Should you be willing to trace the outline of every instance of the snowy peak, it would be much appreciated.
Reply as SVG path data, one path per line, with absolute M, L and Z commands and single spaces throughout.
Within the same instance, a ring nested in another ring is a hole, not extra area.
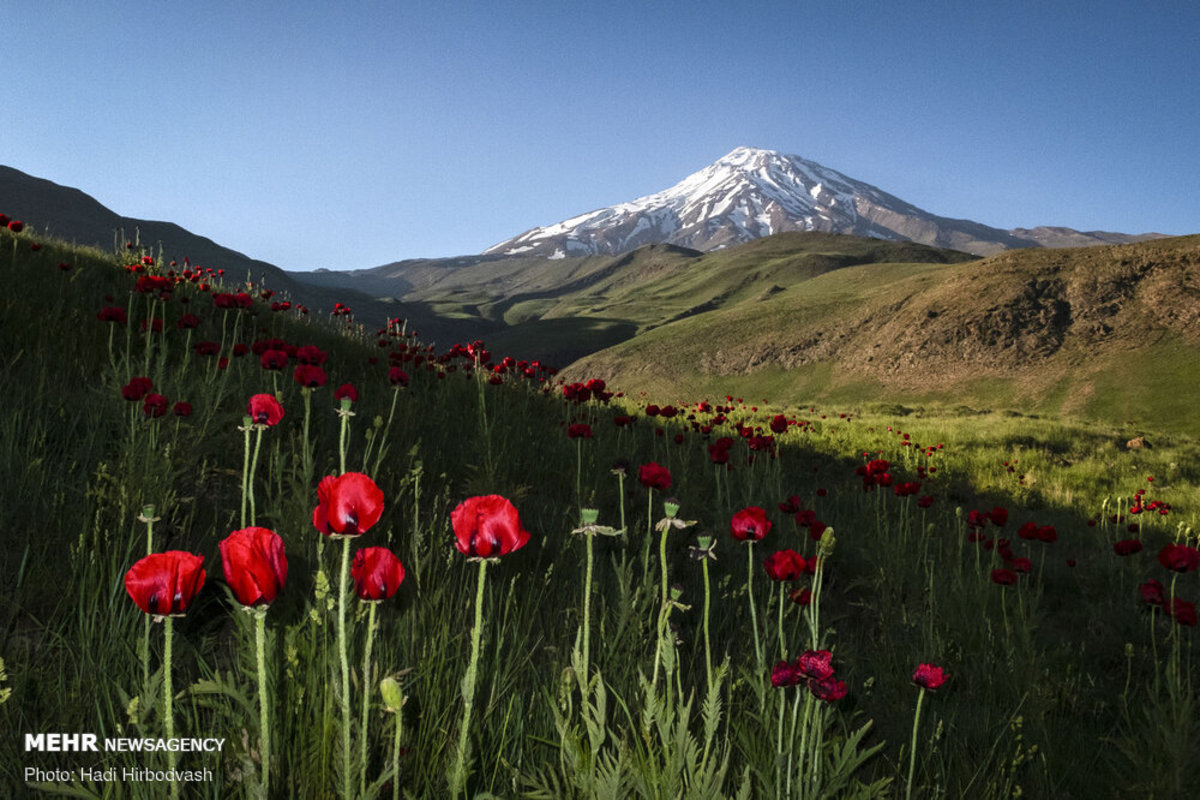
M 985 255 L 1009 248 L 1039 246 L 1034 239 L 966 220 L 949 219 L 928 213 L 875 187 L 798 156 L 743 146 L 660 192 L 531 230 L 485 250 L 492 255 L 563 257 L 626 252 L 648 244 L 669 243 L 700 250 L 712 250 L 785 231 L 818 231 L 917 242 Z

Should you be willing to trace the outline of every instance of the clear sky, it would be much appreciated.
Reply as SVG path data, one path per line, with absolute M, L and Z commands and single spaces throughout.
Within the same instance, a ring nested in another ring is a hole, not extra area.
M 817 161 L 932 212 L 1004 228 L 1058 224 L 1082 230 L 1200 233 L 1200 4 L 1193 1 L 885 2 L 624 2 L 421 2 L 238 2 L 9 0 L 0 7 L 0 163 L 82 190 L 122 215 L 172 221 L 227 246 L 288 269 L 369 267 L 404 258 L 471 254 L 526 230 L 663 189 L 741 145 L 771 148 Z

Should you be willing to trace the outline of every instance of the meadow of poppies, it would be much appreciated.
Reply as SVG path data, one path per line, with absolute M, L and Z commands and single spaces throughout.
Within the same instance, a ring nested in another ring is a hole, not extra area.
M 841 409 L 806 406 L 801 398 L 633 398 L 598 379 L 562 380 L 551 366 L 488 350 L 486 342 L 426 343 L 400 319 L 364 327 L 347 305 L 310 309 L 263 286 L 128 240 L 112 254 L 65 245 L 0 214 L 3 510 L 0 664 L 0 795 L 77 797 L 994 798 L 1194 797 L 1200 781 L 1200 727 L 1195 698 L 1200 559 L 1195 531 L 1200 469 L 1196 444 L 1166 431 L 1149 435 L 1158 446 L 1127 451 L 1116 428 L 1016 414 L 921 413 L 869 398 Z M 80 751 L 29 748 L 30 737 L 51 732 L 140 741 L 223 740 L 217 753 L 175 748 Z M 161 771 L 177 780 L 125 779 L 124 769 Z

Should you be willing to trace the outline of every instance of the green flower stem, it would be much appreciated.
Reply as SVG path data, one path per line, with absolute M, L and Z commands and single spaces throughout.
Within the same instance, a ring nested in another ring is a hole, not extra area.
M 341 669 L 342 742 L 343 746 L 343 799 L 348 800 L 353 796 L 351 792 L 352 775 L 351 768 L 350 721 L 350 690 L 346 627 L 346 600 L 350 555 L 350 537 L 343 537 L 343 549 L 339 588 L 338 640 Z
M 250 512 L 250 523 L 252 526 L 257 524 L 256 519 L 256 507 L 254 487 L 254 476 L 256 472 L 264 427 L 260 425 L 256 427 L 256 431 L 255 444 L 251 462 L 250 471 L 247 481 Z
M 584 592 L 583 617 L 583 686 L 587 686 L 590 661 L 590 604 L 592 591 L 593 573 L 594 545 L 595 534 L 587 532 L 587 560 Z
M 401 745 L 402 725 L 402 711 L 397 711 L 395 715 L 395 729 L 394 733 L 392 757 L 393 776 L 392 780 L 393 788 L 393 800 L 400 800 L 400 775 L 399 762 Z
M 582 469 L 582 437 L 576 437 L 577 453 L 576 486 L 576 500 L 579 504 L 583 502 L 582 493 L 582 481 L 581 477 Z
M 150 671 L 149 660 L 152 619 L 150 615 L 144 615 L 143 637 L 141 644 L 141 651 L 143 671 L 143 693 L 148 693 L 150 681 Z M 150 555 L 153 551 L 153 536 L 154 506 L 148 505 L 143 508 L 142 517 L 145 521 L 147 526 L 147 537 L 146 554 Z
M 754 541 L 749 539 L 745 541 L 748 546 L 748 567 L 747 592 L 753 629 L 756 660 L 756 675 L 762 676 L 765 670 L 763 649 L 760 638 L 753 587 L 754 561 L 753 551 Z
M 650 546 L 652 541 L 653 531 L 653 522 L 652 518 L 653 510 L 653 501 L 654 489 L 648 489 L 647 516 L 647 535 L 644 541 L 643 550 L 643 571 L 642 575 L 641 586 L 645 586 L 647 582 L 648 576 Z
M 165 642 L 164 646 L 163 683 L 163 693 L 165 738 L 169 740 L 174 738 L 173 704 L 173 691 L 171 671 L 172 659 L 172 646 L 173 620 L 169 616 L 164 618 L 165 626 L 164 630 Z M 175 771 L 177 754 L 172 750 L 168 750 L 168 771 Z M 179 784 L 173 780 L 170 785 L 170 795 L 173 800 L 179 796 Z
M 669 527 L 663 527 L 660 538 L 661 603 L 658 617 L 657 632 L 657 639 L 652 687 L 657 688 L 658 673 L 663 655 L 663 642 L 666 635 L 665 631 L 669 628 L 668 597 L 668 582 L 666 555 L 666 544 Z M 669 674 L 667 678 L 668 688 L 668 694 L 670 693 Z
M 777 724 L 777 734 L 775 768 L 775 798 L 783 798 L 786 796 L 781 792 L 782 784 L 783 746 L 784 715 L 786 707 L 786 697 L 782 689 L 779 691 L 779 710 Z
M 248 498 L 248 486 L 250 467 L 250 457 L 251 451 L 250 442 L 251 418 L 245 416 L 243 425 L 244 437 L 244 444 L 243 467 L 241 491 L 240 522 L 240 528 L 244 529 L 246 525 L 246 517 Z
M 626 523 L 625 505 L 624 482 L 625 475 L 623 471 L 617 473 L 619 488 L 619 499 L 620 529 L 623 533 L 628 530 Z M 623 543 L 626 539 L 626 534 L 622 533 L 622 539 Z
M 911 800 L 913 779 L 915 770 L 916 751 L 917 743 L 918 729 L 922 706 L 923 701 L 927 690 L 922 686 L 919 690 L 918 700 L 914 717 L 911 739 L 910 750 L 910 760 L 906 788 L 905 800 Z
M 302 433 L 303 461 L 303 483 L 305 487 L 311 486 L 313 466 L 313 453 L 311 444 L 309 440 L 311 409 L 311 399 L 312 389 L 305 387 L 301 389 L 304 400 L 304 419 Z
M 371 658 L 376 618 L 376 610 L 377 602 L 368 602 L 368 622 L 367 637 L 363 665 L 363 691 L 361 707 L 360 766 L 359 796 L 364 797 L 366 793 L 367 751 L 369 713 L 370 688 L 373 684 L 371 680 Z
M 784 627 L 784 615 L 785 585 L 781 581 L 779 585 L 778 620 L 778 625 L 780 657 L 785 660 L 788 656 L 786 637 Z
M 793 754 L 798 716 L 798 712 L 800 696 L 799 690 L 795 695 L 793 703 L 791 719 L 788 753 L 788 758 L 786 771 L 785 790 L 784 797 L 790 797 L 791 793 L 792 771 Z
M 451 777 L 451 796 L 457 797 L 464 792 L 467 777 L 468 745 L 468 737 L 474 701 L 474 693 L 477 674 L 482 626 L 483 622 L 482 609 L 484 598 L 487 560 L 480 560 L 475 607 L 475 618 L 472 633 L 472 649 L 467 671 L 462 684 L 462 694 L 464 702 L 464 716 L 460 729 L 454 768 Z
M 801 742 L 796 772 L 799 777 L 798 783 L 801 798 L 805 797 L 807 784 L 803 778 L 808 753 L 807 749 L 812 708 L 814 701 L 814 697 L 811 692 L 806 693 L 804 714 L 801 726 Z
M 348 398 L 344 398 L 341 402 L 341 408 L 339 412 L 340 419 L 339 446 L 339 474 L 346 474 L 346 459 L 348 439 L 348 434 L 350 411 L 349 413 L 350 402 Z
M 704 588 L 704 601 L 702 622 L 705 648 L 707 688 L 711 691 L 713 683 L 710 632 L 710 617 L 711 595 L 708 560 L 706 557 L 702 562 L 702 569 Z
M 265 648 L 265 627 L 266 607 L 262 607 L 254 611 L 256 619 L 256 647 L 258 678 L 260 739 L 261 769 L 261 793 L 264 798 L 269 797 L 269 781 L 271 754 L 271 734 L 268 717 L 267 682 Z

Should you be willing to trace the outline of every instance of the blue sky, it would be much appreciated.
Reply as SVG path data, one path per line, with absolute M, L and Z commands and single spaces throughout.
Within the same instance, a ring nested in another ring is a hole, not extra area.
M 0 67 L 0 163 L 85 191 L 124 216 L 168 220 L 286 269 L 369 267 L 404 258 L 472 254 L 522 231 L 666 188 L 741 144 L 808 157 L 932 212 L 1001 227 L 1063 225 L 1087 231 L 1200 233 L 1200 5 L 1193 2 L 678 2 L 168 2 L 18 2 L 5 2 Z

